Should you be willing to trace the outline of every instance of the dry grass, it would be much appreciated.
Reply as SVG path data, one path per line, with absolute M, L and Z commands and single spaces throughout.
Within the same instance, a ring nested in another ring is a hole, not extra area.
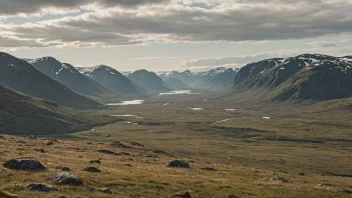
M 24 156 L 31 156 L 41 161 L 48 169 L 42 172 L 25 172 L 0 169 L 0 185 L 2 190 L 17 194 L 21 197 L 170 197 L 176 192 L 188 190 L 193 197 L 227 197 L 231 195 L 242 197 L 350 197 L 345 193 L 336 193 L 331 189 L 315 188 L 320 182 L 327 182 L 333 184 L 338 188 L 352 189 L 351 146 L 352 112 L 343 106 L 350 101 L 336 101 L 331 104 L 324 103 L 312 105 L 281 104 L 245 104 L 238 102 L 233 102 L 231 98 L 215 99 L 210 95 L 193 95 L 191 96 L 158 96 L 148 98 L 145 105 L 127 106 L 94 112 L 90 115 L 136 114 L 138 118 L 125 118 L 121 122 L 100 127 L 68 136 L 60 136 L 59 142 L 51 146 L 45 145 L 41 139 L 32 140 L 10 136 L 0 139 L 1 162 L 13 158 Z M 61 190 L 53 193 L 30 192 L 24 187 L 31 182 L 43 182 L 51 184 L 50 175 L 60 171 L 56 168 L 66 166 L 83 178 L 85 185 L 81 187 L 56 186 Z M 162 166 L 172 159 L 182 159 L 190 161 L 191 169 L 170 169 Z M 103 162 L 98 166 L 102 173 L 88 173 L 81 170 L 90 165 L 88 161 L 99 158 Z M 118 152 L 124 151 L 131 153 L 131 156 L 114 156 L 98 153 L 97 149 L 106 149 Z M 263 178 L 277 176 L 284 177 L 289 183 L 265 182 Z M 107 145 L 114 141 L 121 141 L 133 148 L 118 148 Z M 114 192 L 111 196 L 95 191 L 102 187 L 108 187 Z M 45 148 L 46 154 L 33 152 L 33 148 Z M 187 107 L 203 107 L 203 111 L 192 111 Z M 129 141 L 141 143 L 146 147 L 132 146 Z M 161 150 L 172 155 L 156 154 L 152 150 Z M 217 171 L 202 170 L 203 167 L 215 167 Z M 224 108 L 235 108 L 237 111 L 225 111 Z M 304 172 L 306 176 L 299 176 L 298 172 Z M 265 116 L 273 118 L 269 120 L 261 118 Z M 227 119 L 231 120 L 215 123 L 214 122 Z M 158 155 L 156 159 L 147 155 Z M 94 144 L 86 144 L 90 140 Z

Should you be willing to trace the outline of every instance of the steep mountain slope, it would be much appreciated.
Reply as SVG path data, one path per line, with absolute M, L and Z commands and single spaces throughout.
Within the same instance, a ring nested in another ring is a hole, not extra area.
M 234 85 L 237 86 L 243 83 L 243 81 L 245 81 L 253 77 L 258 74 L 263 73 L 267 70 L 268 70 L 282 63 L 285 60 L 282 58 L 275 58 L 271 59 L 268 59 L 252 63 L 248 64 L 240 69 L 237 74 L 234 80 Z
M 40 100 L 4 87 L 0 85 L 0 133 L 14 134 L 18 135 L 35 134 L 44 134 L 49 135 L 53 133 L 67 132 L 81 130 L 86 130 L 100 122 L 98 117 L 90 118 L 87 116 L 76 111 L 60 107 L 56 103 Z M 104 118 L 106 123 L 111 118 Z
M 277 89 L 273 90 L 271 94 L 274 100 L 295 100 L 293 99 L 305 100 L 309 99 L 314 100 L 328 100 L 352 97 L 352 63 L 340 60 L 331 61 L 328 60 L 324 61 L 315 62 L 304 68 L 280 85 Z
M 29 95 L 43 99 L 54 101 L 61 105 L 73 108 L 95 108 L 103 106 L 97 102 L 85 97 L 78 94 L 56 81 L 37 70 L 32 65 L 25 61 L 17 58 L 8 54 L 0 52 L 0 85 L 10 88 Z
M 352 63 L 350 57 L 336 57 L 318 54 L 303 54 L 298 56 L 285 59 L 281 63 L 274 66 L 273 61 L 266 60 L 249 64 L 241 69 L 235 80 L 234 85 L 236 91 L 241 93 L 241 90 L 249 91 L 264 98 L 274 100 L 327 100 L 351 97 L 351 84 L 352 80 L 351 73 L 351 67 Z M 253 72 L 254 68 L 258 71 Z M 269 64 L 262 64 L 264 63 L 271 63 Z
M 104 65 L 99 65 L 99 66 L 88 68 L 78 68 L 79 71 L 86 76 L 98 82 L 109 89 L 113 91 L 122 93 L 131 94 L 135 94 L 140 93 L 144 90 L 138 86 L 131 81 L 126 77 L 116 70 L 108 66 Z
M 50 57 L 44 57 L 33 60 L 27 61 L 30 63 L 37 69 L 48 76 L 64 85 L 72 90 L 83 94 L 96 96 L 97 95 L 101 95 L 109 92 L 109 90 L 101 85 L 95 81 L 83 75 L 75 68 L 71 65 L 66 63 L 62 63 L 54 58 Z
M 190 88 L 185 84 L 185 83 L 178 79 L 174 77 L 170 77 L 165 79 L 164 80 L 164 81 L 169 88 L 175 90 L 185 90 Z
M 128 78 L 138 85 L 147 90 L 152 92 L 163 91 L 168 91 L 170 90 L 167 86 L 162 79 L 153 72 L 150 72 L 146 70 L 138 70 L 128 75 Z

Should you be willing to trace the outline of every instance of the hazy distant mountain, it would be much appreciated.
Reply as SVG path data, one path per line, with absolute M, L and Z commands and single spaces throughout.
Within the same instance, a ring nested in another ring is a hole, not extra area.
M 76 68 L 69 64 L 60 62 L 54 58 L 50 57 L 45 57 L 32 60 L 27 61 L 30 63 L 37 69 L 48 76 L 64 85 L 72 90 L 83 94 L 90 95 L 101 95 L 110 92 L 109 90 L 97 82 L 80 73 Z
M 116 70 L 108 66 L 104 65 L 99 65 L 99 66 L 88 68 L 78 68 L 79 71 L 86 76 L 98 82 L 109 89 L 117 92 L 129 94 L 134 94 L 141 93 L 143 90 L 139 86 L 135 84 L 130 80 L 126 77 Z
M 260 67 L 256 73 L 252 75 L 247 75 L 247 78 L 242 78 L 236 77 L 234 84 L 237 90 L 263 90 L 267 92 L 267 96 L 275 100 L 286 100 L 299 99 L 303 100 L 307 99 L 318 100 L 325 100 L 349 97 L 352 97 L 352 87 L 350 86 L 352 83 L 352 63 L 350 57 L 336 57 L 318 54 L 303 54 L 298 56 L 285 59 L 281 63 L 274 66 L 270 64 L 263 66 L 263 61 L 249 64 L 241 69 L 238 75 L 248 73 L 247 71 Z
M 189 87 L 194 88 L 214 88 L 225 87 L 231 85 L 237 73 L 238 69 L 234 70 L 235 69 L 229 68 L 220 67 L 204 72 L 193 72 L 189 70 L 187 70 L 183 72 L 178 72 L 176 71 L 160 73 L 159 76 L 163 79 L 165 80 L 169 78 L 174 78 L 184 83 Z
M 165 79 L 164 80 L 164 81 L 169 88 L 175 90 L 185 90 L 190 88 L 185 84 L 185 83 L 178 79 L 174 77 L 170 77 Z
M 43 99 L 54 101 L 61 105 L 73 108 L 92 108 L 101 107 L 101 104 L 78 94 L 34 68 L 32 65 L 25 61 L 17 58 L 5 53 L 0 52 L 0 85 L 10 88 L 29 95 Z
M 138 70 L 128 75 L 128 78 L 141 87 L 149 91 L 155 92 L 160 91 L 168 91 L 170 90 L 164 82 L 158 75 L 153 72 L 150 72 L 146 70 Z

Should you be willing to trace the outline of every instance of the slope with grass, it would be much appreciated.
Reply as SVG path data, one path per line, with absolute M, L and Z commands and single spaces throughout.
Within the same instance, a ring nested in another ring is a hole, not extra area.
M 32 96 L 43 99 L 50 100 L 56 102 L 60 105 L 67 106 L 67 107 L 83 109 L 89 108 L 91 109 L 96 108 L 100 108 L 103 106 L 97 102 L 93 100 L 78 94 L 56 81 L 37 70 L 32 65 L 25 61 L 17 58 L 6 53 L 0 52 L 0 85 L 7 87 Z

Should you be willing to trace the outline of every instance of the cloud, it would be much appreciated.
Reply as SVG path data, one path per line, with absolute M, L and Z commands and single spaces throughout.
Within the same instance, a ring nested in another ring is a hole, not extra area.
M 106 8 L 118 6 L 127 7 L 132 7 L 142 5 L 168 2 L 168 0 L 68 0 L 70 1 L 64 0 L 0 0 L 0 16 L 24 15 L 28 15 L 42 13 L 47 13 L 47 12 L 51 13 L 67 11 L 81 9 L 86 6 L 91 6 L 88 8 Z
M 14 0 L 5 0 L 0 3 L 0 12 L 7 14 L 16 14 L 24 12 L 28 9 L 28 13 L 35 13 L 53 7 L 69 9 L 76 9 L 88 3 L 92 3 L 98 7 L 104 7 L 104 9 L 97 9 L 92 12 L 82 14 L 78 16 L 66 17 L 58 19 L 17 25 L 9 24 L 3 24 L 0 28 L 1 35 L 14 35 L 22 39 L 36 39 L 43 45 L 49 42 L 59 45 L 72 45 L 76 43 L 89 46 L 94 45 L 112 46 L 117 45 L 147 45 L 153 43 L 192 42 L 258 42 L 313 38 L 329 35 L 337 35 L 352 32 L 352 2 L 340 0 L 269 0 L 265 2 L 258 0 L 199 0 L 195 1 L 189 0 L 90 0 L 57 1 L 31 0 L 26 1 Z M 166 3 L 161 6 L 157 3 Z
M 315 48 L 319 48 L 334 47 L 338 46 L 338 44 L 340 44 L 345 43 L 349 41 L 348 39 L 345 39 L 341 41 L 325 42 L 327 41 L 320 41 L 308 43 L 309 44 L 313 46 Z

